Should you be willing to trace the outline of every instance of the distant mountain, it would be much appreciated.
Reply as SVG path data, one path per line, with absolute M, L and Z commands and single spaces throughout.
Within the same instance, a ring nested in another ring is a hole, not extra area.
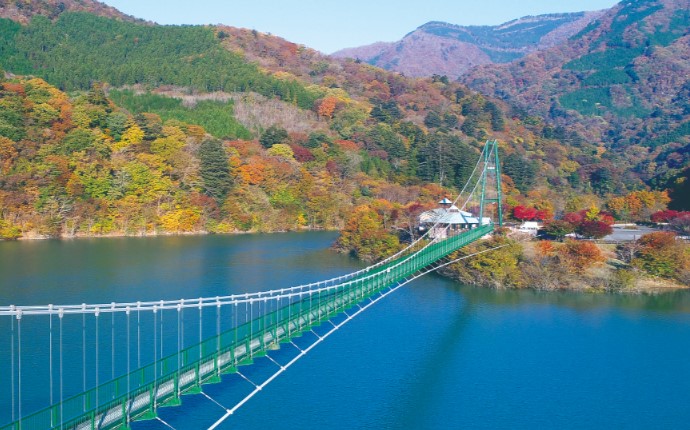
M 429 22 L 407 35 L 401 41 L 389 43 L 381 42 L 366 46 L 341 50 L 331 55 L 340 58 L 355 58 L 386 69 L 403 73 L 409 76 L 418 76 L 445 75 L 454 79 L 464 74 L 474 66 L 488 64 L 509 62 L 532 52 L 549 48 L 563 42 L 586 27 L 589 23 L 602 15 L 604 11 L 599 11 L 523 17 L 497 26 L 459 26 L 442 22 Z
M 510 64 L 480 66 L 461 79 L 472 88 L 490 96 L 496 96 L 536 116 L 543 116 L 558 124 L 575 128 L 589 140 L 603 142 L 602 151 L 611 151 L 614 164 L 609 172 L 616 176 L 632 170 L 640 174 L 643 179 L 659 186 L 686 186 L 690 172 L 690 0 L 627 0 L 614 7 L 562 45 L 543 52 L 538 52 Z M 690 204 L 690 195 L 685 197 L 686 204 Z
M 39 15 L 54 19 L 64 12 L 88 12 L 99 16 L 118 19 L 128 21 L 143 21 L 125 14 L 115 8 L 95 0 L 47 0 L 37 1 L 15 0 L 0 0 L 0 17 L 10 19 L 23 24 L 27 24 L 33 16 Z

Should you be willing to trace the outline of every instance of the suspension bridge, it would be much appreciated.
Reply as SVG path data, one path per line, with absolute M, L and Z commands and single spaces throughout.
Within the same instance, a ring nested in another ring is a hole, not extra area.
M 134 420 L 158 419 L 158 408 L 180 405 L 185 394 L 204 394 L 202 385 L 220 382 L 222 375 L 235 373 L 248 380 L 254 388 L 233 406 L 228 407 L 211 429 L 216 427 L 313 348 L 356 316 L 404 285 L 421 276 L 457 261 L 453 256 L 455 252 L 493 232 L 502 222 L 500 166 L 497 141 L 487 141 L 467 183 L 454 202 L 475 216 L 479 223 L 473 228 L 432 237 L 428 233 L 444 227 L 441 221 L 400 252 L 364 269 L 335 278 L 305 285 L 236 295 L 188 299 L 119 303 L 25 306 L 0 306 L 0 338 L 0 349 L 7 365 L 0 369 L 3 390 L 9 391 L 9 404 L 0 407 L 0 430 L 76 429 L 80 430 L 128 428 Z M 27 410 L 26 390 L 27 374 L 38 370 L 46 376 L 44 383 L 46 405 L 41 409 Z M 276 371 L 261 384 L 244 377 L 241 368 L 264 356 L 276 365 Z M 282 346 L 295 348 L 296 354 L 287 364 L 279 364 L 271 355 Z M 45 361 L 26 354 L 29 343 L 46 345 Z M 314 334 L 309 346 L 298 346 L 294 340 L 306 333 Z M 32 326 L 32 338 L 22 337 L 22 327 Z M 45 334 L 45 339 L 35 339 L 36 327 Z M 81 384 L 75 384 L 74 374 L 81 375 Z

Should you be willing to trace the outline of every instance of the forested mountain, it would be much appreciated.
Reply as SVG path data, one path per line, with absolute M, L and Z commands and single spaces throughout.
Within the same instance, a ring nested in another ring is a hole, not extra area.
M 437 75 L 445 75 L 451 78 L 456 78 L 466 73 L 472 67 L 485 64 L 505 63 L 522 57 L 526 54 L 557 45 L 580 31 L 592 21 L 600 16 L 603 12 L 581 12 L 579 13 L 557 14 L 524 17 L 496 26 L 459 26 L 442 22 L 429 22 L 407 35 L 401 41 L 388 43 L 381 42 L 366 46 L 345 49 L 332 54 L 339 58 L 354 58 L 387 69 L 418 77 Z
M 688 208 L 690 204 L 690 98 L 690 3 L 686 0 L 626 0 L 610 10 L 564 44 L 547 51 L 536 53 L 510 64 L 478 67 L 461 80 L 482 93 L 498 97 L 525 110 L 544 117 L 556 124 L 576 131 L 592 142 L 602 142 L 601 151 L 608 152 L 608 163 L 601 167 L 606 170 L 610 187 L 633 172 L 645 181 L 661 188 L 668 186 L 675 189 L 676 204 Z
M 491 136 L 500 139 L 508 205 L 529 204 L 550 214 L 602 205 L 609 197 L 645 187 L 640 174 L 632 171 L 613 185 L 598 167 L 606 164 L 610 153 L 595 141 L 588 141 L 568 127 L 558 127 L 531 113 L 482 95 L 442 76 L 418 80 L 351 60 L 334 59 L 307 48 L 262 33 L 222 26 L 161 26 L 99 16 L 83 12 L 65 12 L 56 17 L 34 16 L 28 24 L 0 18 L 0 64 L 7 73 L 0 87 L 0 235 L 142 234 L 151 232 L 278 230 L 305 228 L 341 228 L 351 213 L 374 214 L 388 228 L 407 230 L 421 209 L 464 183 L 476 161 L 482 142 Z

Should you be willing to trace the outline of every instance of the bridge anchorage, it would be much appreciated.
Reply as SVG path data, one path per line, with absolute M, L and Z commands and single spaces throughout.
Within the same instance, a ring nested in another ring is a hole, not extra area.
M 127 429 L 134 420 L 158 419 L 158 408 L 180 405 L 184 394 L 203 394 L 202 385 L 220 382 L 223 374 L 235 373 L 248 380 L 254 388 L 233 407 L 221 406 L 225 412 L 211 428 L 215 428 L 304 355 L 352 319 L 382 299 L 413 280 L 458 260 L 448 260 L 451 254 L 493 232 L 495 227 L 502 225 L 501 178 L 497 141 L 487 141 L 469 180 L 452 205 L 459 210 L 471 214 L 479 221 L 473 226 L 451 232 L 441 216 L 422 236 L 394 255 L 367 268 L 335 278 L 295 287 L 226 296 L 147 302 L 30 306 L 0 306 L 0 344 L 4 353 L 0 359 L 0 378 L 8 394 L 5 402 L 0 402 L 0 430 L 85 429 Z M 244 376 L 240 369 L 265 356 L 276 365 L 276 371 L 265 381 L 257 383 Z M 44 393 L 33 386 L 28 396 L 24 384 L 28 373 L 45 375 Z M 283 347 L 295 348 L 296 354 L 288 363 L 281 365 L 271 357 L 272 352 Z M 45 338 L 22 339 L 22 327 L 28 326 L 35 332 L 45 332 Z M 307 347 L 299 347 L 293 340 L 306 333 L 312 334 L 315 340 Z

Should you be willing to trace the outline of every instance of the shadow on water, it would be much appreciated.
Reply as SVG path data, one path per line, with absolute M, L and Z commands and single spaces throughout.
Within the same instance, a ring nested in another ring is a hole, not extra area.
M 406 384 L 406 394 L 391 412 L 390 420 L 392 428 L 400 429 L 411 428 L 425 428 L 424 418 L 432 414 L 438 403 L 438 393 L 435 389 L 444 384 L 445 375 L 440 369 L 446 369 L 452 366 L 458 350 L 463 342 L 463 331 L 472 318 L 472 305 L 469 301 L 462 299 L 461 304 L 450 318 L 452 318 L 452 322 L 446 329 L 442 336 L 434 338 L 435 343 L 428 345 L 429 354 L 425 355 L 425 361 L 416 364 L 416 368 L 421 370 L 414 374 Z
M 468 286 L 461 286 L 459 290 L 464 298 L 469 302 L 475 304 L 482 304 L 512 308 L 527 306 L 542 305 L 557 306 L 578 311 L 592 311 L 598 309 L 605 309 L 613 307 L 629 311 L 640 311 L 662 313 L 690 313 L 690 290 L 678 290 L 649 293 L 598 293 L 567 291 L 540 291 L 528 289 L 518 290 L 513 289 L 499 290 Z

